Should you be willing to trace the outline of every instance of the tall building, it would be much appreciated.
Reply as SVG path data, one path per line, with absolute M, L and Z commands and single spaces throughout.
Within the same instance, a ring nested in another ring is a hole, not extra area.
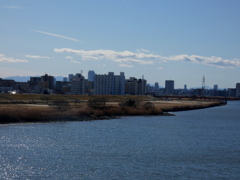
M 218 85 L 214 85 L 214 90 L 217 91 L 218 89 Z
M 120 75 L 115 75 L 114 78 L 114 94 L 117 95 L 124 95 L 125 93 L 125 79 L 124 72 L 120 72 Z
M 146 93 L 146 89 L 147 81 L 146 80 L 142 78 L 143 79 L 139 79 L 138 82 L 138 95 L 145 95 Z
M 53 89 L 54 87 L 54 77 L 52 76 L 48 76 L 50 75 L 46 74 L 42 76 L 41 75 L 41 79 L 39 83 L 39 85 L 42 87 L 40 88 L 47 89 Z
M 84 94 L 86 93 L 85 88 L 86 90 L 85 84 L 85 80 L 84 76 L 81 75 L 83 74 L 77 73 L 76 75 L 71 78 L 71 94 Z
M 88 81 L 94 81 L 95 72 L 93 70 L 89 70 L 88 73 Z
M 66 82 L 67 82 L 67 77 L 63 77 L 63 81 Z
M 187 85 L 184 85 L 184 89 L 186 92 L 187 88 Z
M 236 97 L 240 97 L 240 83 L 237 83 L 236 86 Z
M 172 80 L 166 80 L 165 83 L 165 94 L 170 95 L 172 95 L 174 92 L 174 81 Z
M 68 76 L 68 80 L 70 83 L 74 75 L 73 74 L 69 74 Z
M 236 97 L 236 88 L 228 88 L 228 96 L 231 97 Z
M 116 95 L 125 94 L 125 77 L 123 72 L 120 73 L 120 75 L 114 75 L 114 73 L 112 72 L 107 73 L 109 74 L 95 74 L 94 79 L 94 94 L 109 95 Z
M 126 80 L 125 90 L 126 94 L 135 95 L 142 95 L 146 94 L 147 90 L 146 88 L 147 86 L 147 82 L 146 80 L 142 78 L 143 79 L 137 79 L 133 77 L 130 77 L 130 78 Z
M 159 90 L 159 85 L 157 81 L 155 84 L 154 90 L 157 91 Z
M 34 86 L 38 86 L 40 81 L 41 81 L 41 77 L 30 77 L 30 79 L 29 83 L 31 87 Z
M 125 89 L 125 93 L 131 95 L 137 95 L 138 93 L 138 86 L 137 79 L 133 77 L 130 77 L 130 78 L 126 80 Z

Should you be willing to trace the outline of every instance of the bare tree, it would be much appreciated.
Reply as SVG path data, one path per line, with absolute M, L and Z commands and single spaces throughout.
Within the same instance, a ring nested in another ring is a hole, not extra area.
M 96 109 L 102 109 L 106 107 L 106 105 L 107 99 L 105 98 L 96 98 L 88 101 L 88 106 L 93 108 Z
M 44 95 L 46 96 L 41 96 L 40 99 L 42 100 L 46 100 L 47 105 L 51 99 L 52 98 L 48 95 Z
M 52 106 L 58 110 L 59 112 L 63 112 L 71 109 L 70 104 L 69 105 L 68 101 L 64 100 L 54 100 Z
M 142 99 L 127 99 L 129 100 L 122 101 L 118 104 L 120 105 L 118 106 L 123 107 L 127 106 L 132 107 L 136 107 L 140 105 L 142 101 L 140 100 Z

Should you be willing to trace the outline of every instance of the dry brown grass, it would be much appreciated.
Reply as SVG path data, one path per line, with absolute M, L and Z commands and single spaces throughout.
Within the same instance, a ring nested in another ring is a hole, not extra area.
M 220 105 L 221 102 L 215 101 L 210 101 L 212 102 L 206 101 L 166 101 L 168 102 L 163 101 L 159 101 L 154 103 L 156 105 L 154 106 L 160 108 L 164 111 L 175 111 L 186 110 L 197 109 L 211 107 L 215 106 Z
M 0 106 L 0 123 L 4 123 L 23 122 L 46 122 L 52 120 L 58 120 L 66 118 L 71 117 L 71 115 L 70 111 L 62 113 L 58 112 L 56 109 L 49 107 L 42 107 L 22 106 L 13 106 L 9 105 L 7 106 Z
M 45 122 L 57 120 L 70 120 L 76 117 L 80 120 L 83 118 L 88 117 L 85 119 L 91 119 L 91 118 L 95 119 L 100 118 L 106 116 L 110 116 L 145 115 L 157 115 L 161 114 L 165 111 L 174 111 L 195 109 L 202 108 L 210 107 L 214 106 L 219 105 L 219 102 L 211 102 L 189 101 L 151 101 L 155 105 L 148 107 L 150 106 L 144 106 L 144 104 L 136 107 L 128 107 L 126 106 L 120 107 L 117 102 L 108 102 L 105 108 L 99 109 L 95 109 L 88 107 L 87 102 L 83 103 L 76 103 L 78 104 L 71 103 L 71 109 L 67 111 L 63 112 L 59 112 L 53 107 L 45 105 L 10 104 L 0 104 L 0 123 L 26 122 Z

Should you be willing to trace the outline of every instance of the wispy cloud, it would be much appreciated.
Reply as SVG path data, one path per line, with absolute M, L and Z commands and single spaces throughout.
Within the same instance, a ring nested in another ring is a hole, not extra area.
M 137 49 L 138 53 L 139 52 L 149 53 L 150 51 L 142 48 L 141 49 Z
M 65 48 L 59 49 L 55 48 L 54 51 L 54 52 L 61 53 L 71 53 L 82 56 L 82 60 L 99 60 L 106 59 L 117 62 L 122 63 L 129 63 L 148 64 L 153 64 L 154 62 L 148 59 L 155 59 L 160 58 L 160 56 L 152 54 L 140 53 L 138 51 L 138 53 L 127 51 L 118 52 L 113 50 L 101 50 L 103 49 L 97 50 L 86 51 L 84 50 L 77 50 Z
M 1 6 L 1 8 L 14 9 L 22 9 L 22 7 L 18 6 Z
M 74 58 L 70 56 L 68 56 L 64 58 L 68 59 L 74 59 Z
M 133 67 L 133 65 L 123 64 L 119 64 L 120 67 L 129 67 L 129 68 Z
M 71 53 L 76 55 L 80 55 L 82 58 L 82 60 L 100 60 L 104 59 L 113 61 L 117 62 L 121 64 L 131 63 L 135 63 L 145 65 L 151 65 L 157 63 L 173 61 L 185 62 L 203 64 L 203 65 L 212 66 L 219 68 L 229 68 L 240 67 L 240 60 L 238 59 L 224 59 L 220 57 L 210 56 L 212 57 L 207 57 L 196 55 L 188 55 L 186 54 L 170 56 L 163 56 L 154 54 L 147 50 L 143 49 L 138 49 L 137 52 L 125 51 L 118 52 L 113 50 L 105 50 L 101 49 L 97 50 L 88 50 L 90 51 L 82 50 L 76 50 L 68 48 L 63 48 L 59 49 L 55 48 L 53 52 L 60 53 Z
M 49 59 L 51 58 L 46 56 L 32 55 L 23 55 L 28 58 L 39 59 Z
M 84 43 L 84 42 L 81 41 L 76 39 L 64 36 L 60 35 L 47 32 L 35 30 L 31 30 L 31 31 L 44 34 L 57 37 L 67 39 L 72 41 Z
M 178 61 L 182 61 L 186 62 L 197 63 L 212 66 L 214 66 L 218 68 L 234 68 L 236 66 L 240 67 L 240 60 L 238 59 L 234 59 L 230 60 L 224 59 L 220 57 L 210 56 L 212 57 L 207 57 L 195 55 L 188 55 L 184 54 L 186 55 L 180 55 L 165 57 L 160 57 L 165 60 Z
M 77 61 L 71 60 L 72 64 L 73 63 L 81 64 L 82 63 Z
M 3 54 L 0 54 L 0 62 L 4 62 L 15 63 L 23 63 L 24 62 L 25 63 L 29 61 L 21 59 L 16 59 L 11 57 L 7 57 Z
M 162 70 L 163 68 L 164 67 L 159 67 L 156 69 Z

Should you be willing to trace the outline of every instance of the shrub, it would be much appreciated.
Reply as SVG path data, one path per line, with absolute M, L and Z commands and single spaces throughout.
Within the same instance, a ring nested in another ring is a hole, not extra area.
M 99 117 L 104 115 L 103 111 L 98 109 L 93 111 L 93 115 Z
M 140 105 L 142 101 L 140 100 L 142 99 L 136 99 L 138 98 L 134 99 L 130 99 L 121 101 L 119 104 L 120 107 L 126 107 L 124 106 L 132 107 L 136 107 Z
M 119 107 L 110 107 L 107 109 L 103 109 L 103 113 L 106 115 L 112 116 L 113 115 L 124 115 L 125 114 L 123 110 Z
M 96 98 L 88 101 L 88 106 L 95 109 L 102 109 L 106 107 L 106 105 L 107 99 L 103 97 L 99 98 Z
M 67 111 L 71 109 L 70 104 L 69 105 L 68 101 L 64 100 L 54 100 L 52 106 L 60 112 L 62 112 Z
M 149 109 L 153 109 L 154 108 L 154 104 L 150 102 L 147 102 L 143 104 L 144 109 L 149 110 Z

